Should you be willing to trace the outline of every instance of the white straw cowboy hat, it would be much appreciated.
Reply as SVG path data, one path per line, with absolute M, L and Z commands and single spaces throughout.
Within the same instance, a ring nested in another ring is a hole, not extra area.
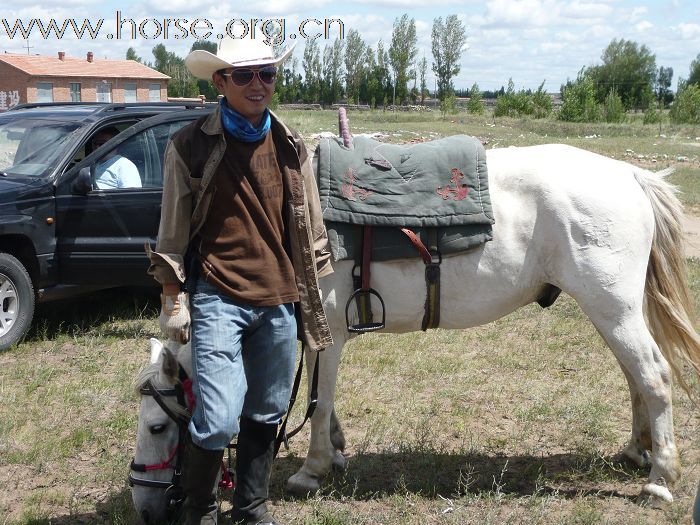
M 269 65 L 279 65 L 290 55 L 295 46 L 287 47 L 279 57 L 275 57 L 272 46 L 267 44 L 262 40 L 247 38 L 235 39 L 227 37 L 220 42 L 216 55 L 204 50 L 194 50 L 185 58 L 185 64 L 189 70 L 195 77 L 206 80 L 210 80 L 216 71 L 233 67 L 253 67 Z

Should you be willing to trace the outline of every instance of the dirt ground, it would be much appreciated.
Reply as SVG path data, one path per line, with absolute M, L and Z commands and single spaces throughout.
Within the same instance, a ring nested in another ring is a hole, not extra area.
M 696 257 L 700 258 L 700 217 L 686 214 L 684 224 L 684 229 L 686 237 L 685 250 L 687 257 Z

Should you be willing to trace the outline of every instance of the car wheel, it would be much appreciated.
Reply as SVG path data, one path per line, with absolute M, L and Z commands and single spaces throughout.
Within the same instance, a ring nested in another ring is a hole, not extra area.
M 20 261 L 12 255 L 5 253 L 0 253 L 0 350 L 6 349 L 20 340 L 29 328 L 35 310 L 35 296 L 33 284 L 27 271 Z

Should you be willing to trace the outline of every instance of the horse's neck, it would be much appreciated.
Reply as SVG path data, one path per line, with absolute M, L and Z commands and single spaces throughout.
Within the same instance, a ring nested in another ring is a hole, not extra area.
M 188 377 L 192 378 L 192 362 L 191 343 L 187 343 L 178 349 L 177 359 L 180 365 L 184 370 Z

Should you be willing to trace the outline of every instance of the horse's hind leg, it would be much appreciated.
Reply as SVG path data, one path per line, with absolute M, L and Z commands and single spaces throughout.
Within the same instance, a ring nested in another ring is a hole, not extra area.
M 645 405 L 649 417 L 645 418 L 640 408 L 636 422 L 640 425 L 639 432 L 632 437 L 639 440 L 639 445 L 646 447 L 644 425 L 648 419 L 651 441 L 651 470 L 648 484 L 644 486 L 643 493 L 665 501 L 674 500 L 666 485 L 671 485 L 680 478 L 681 469 L 674 438 L 672 409 L 671 372 L 670 366 L 650 334 L 643 317 L 640 305 L 635 301 L 624 301 L 614 297 L 605 307 L 600 307 L 600 296 L 593 307 L 584 300 L 579 302 L 619 361 L 626 373 L 629 383 L 636 385 L 636 390 L 631 387 L 632 401 L 638 407 Z
M 651 466 L 650 455 L 652 448 L 652 440 L 648 409 L 647 411 L 646 403 L 638 389 L 634 379 L 621 363 L 621 368 L 625 376 L 629 386 L 632 410 L 632 431 L 629 443 L 622 451 L 622 455 L 627 459 L 639 467 L 647 468 Z

